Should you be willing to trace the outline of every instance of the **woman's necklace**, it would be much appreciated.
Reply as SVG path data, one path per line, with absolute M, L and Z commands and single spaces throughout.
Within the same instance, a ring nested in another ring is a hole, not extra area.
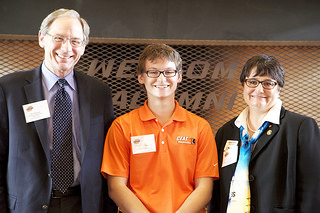
M 250 126 L 248 119 L 248 115 L 247 117 L 247 125 L 248 129 L 254 133 L 258 130 L 253 130 Z

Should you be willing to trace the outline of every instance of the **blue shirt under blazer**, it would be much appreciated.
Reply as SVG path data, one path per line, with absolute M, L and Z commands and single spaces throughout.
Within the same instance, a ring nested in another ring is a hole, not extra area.
M 49 204 L 50 200 L 52 185 L 50 174 L 50 152 L 48 135 L 47 120 L 43 119 L 29 123 L 26 123 L 22 105 L 44 100 L 40 67 L 35 69 L 13 73 L 0 78 L 0 212 L 25 213 L 39 213 L 47 212 L 46 208 Z M 107 131 L 114 118 L 111 91 L 108 86 L 100 81 L 80 72 L 75 72 L 75 78 L 78 90 L 78 94 L 80 125 L 81 162 L 80 181 L 83 213 L 92 213 L 113 212 L 115 207 L 107 195 L 107 185 L 100 172 L 104 142 Z
M 296 212 L 315 213 L 320 211 L 320 134 L 319 127 L 314 119 L 293 113 L 282 108 L 280 115 L 280 125 L 272 124 L 265 130 L 258 140 L 252 154 L 249 166 L 249 178 L 251 194 L 251 212 L 265 213 L 286 212 Z M 216 142 L 218 151 L 220 179 L 214 183 L 214 189 L 210 207 L 210 213 L 226 212 L 229 195 L 230 182 L 236 167 L 236 163 L 221 168 L 225 144 L 227 140 L 237 140 L 239 150 L 241 145 L 239 128 L 234 125 L 236 117 L 219 129 L 216 135 Z

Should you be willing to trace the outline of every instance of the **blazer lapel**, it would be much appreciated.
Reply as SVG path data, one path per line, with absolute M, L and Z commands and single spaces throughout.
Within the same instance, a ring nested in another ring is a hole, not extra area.
M 269 125 L 266 129 L 262 134 L 256 143 L 256 145 L 252 153 L 251 160 L 253 160 L 259 153 L 271 140 L 274 136 L 275 135 L 276 135 L 279 130 L 279 126 L 275 124 L 269 124 Z
M 39 67 L 34 70 L 34 74 L 31 79 L 26 79 L 27 82 L 30 82 L 24 88 L 26 96 L 28 103 L 31 103 L 44 100 L 43 88 L 42 87 L 41 72 L 40 67 Z M 46 155 L 48 161 L 50 162 L 50 153 L 49 142 L 47 126 L 47 120 L 45 119 L 40 119 L 42 120 L 34 121 L 34 124 L 37 132 L 44 151 Z
M 277 133 L 279 130 L 279 125 L 275 124 L 269 124 L 269 125 L 265 131 L 263 133 L 258 140 L 255 148 L 253 151 L 251 158 L 252 161 L 271 140 Z M 281 124 L 281 120 L 284 118 L 285 114 L 285 110 L 282 106 L 280 114 L 280 122 Z
M 80 127 L 80 137 L 81 151 L 81 155 L 82 161 L 84 157 L 87 144 L 89 135 L 89 132 L 88 123 L 90 123 L 90 107 L 91 109 L 90 102 L 90 98 L 91 92 L 90 94 L 91 88 L 89 84 L 88 84 L 83 75 L 75 71 L 75 78 L 77 83 L 77 87 L 79 106 Z

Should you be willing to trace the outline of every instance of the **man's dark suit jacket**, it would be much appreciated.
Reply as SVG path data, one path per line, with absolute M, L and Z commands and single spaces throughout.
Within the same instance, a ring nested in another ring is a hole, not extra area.
M 27 213 L 47 212 L 45 206 L 49 206 L 52 183 L 50 176 L 50 153 L 47 124 L 47 120 L 44 119 L 29 123 L 26 123 L 22 105 L 39 101 L 44 100 L 44 95 L 42 85 L 41 70 L 41 66 L 36 69 L 9 74 L 0 78 L 0 212 Z M 107 194 L 107 189 L 106 182 L 100 173 L 103 148 L 106 134 L 108 129 L 114 118 L 111 91 L 107 85 L 91 77 L 79 72 L 75 72 L 75 76 L 78 92 L 80 124 L 81 164 L 80 181 L 83 213 L 90 213 L 113 212 L 112 206 L 107 207 L 107 202 L 112 203 Z
M 271 124 L 263 133 L 258 140 L 252 154 L 249 167 L 249 180 L 251 192 L 251 212 L 265 213 L 284 212 L 300 212 L 311 213 L 320 211 L 320 133 L 319 128 L 315 120 L 310 118 L 293 113 L 282 108 L 280 118 L 280 125 Z M 214 183 L 214 190 L 211 202 L 211 213 L 221 212 L 226 212 L 229 194 L 230 183 L 236 167 L 236 163 L 221 168 L 224 148 L 227 140 L 238 140 L 238 156 L 239 154 L 241 145 L 239 128 L 235 126 L 234 122 L 236 117 L 219 129 L 216 135 L 216 140 L 218 152 L 220 179 Z

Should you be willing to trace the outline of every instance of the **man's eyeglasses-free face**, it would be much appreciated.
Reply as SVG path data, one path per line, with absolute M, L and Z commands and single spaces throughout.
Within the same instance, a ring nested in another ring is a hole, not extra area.
M 84 41 L 78 38 L 74 38 L 68 39 L 63 36 L 59 35 L 52 35 L 48 33 L 45 35 L 50 35 L 48 36 L 52 37 L 53 42 L 56 43 L 60 44 L 63 43 L 63 44 L 68 40 L 69 40 L 72 47 L 79 47 L 83 45 L 84 43 Z
M 259 81 L 255 79 L 245 79 L 245 82 L 247 86 L 251 88 L 256 88 L 261 82 L 262 87 L 265 89 L 271 90 L 272 89 L 277 85 L 277 82 L 272 80 L 269 80 Z
M 144 71 L 147 75 L 148 77 L 153 78 L 157 78 L 161 75 L 159 74 L 163 74 L 164 77 L 170 77 L 168 78 L 176 76 L 177 71 L 178 72 L 177 70 L 170 69 L 168 70 L 161 71 L 159 70 L 148 70 Z

